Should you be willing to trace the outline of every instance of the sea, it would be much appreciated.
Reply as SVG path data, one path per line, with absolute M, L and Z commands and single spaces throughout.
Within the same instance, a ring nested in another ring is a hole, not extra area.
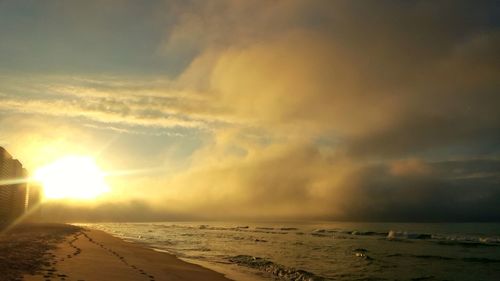
M 171 253 L 184 260 L 204 266 L 226 274 L 234 280 L 467 280 L 475 281 L 484 280 L 500 281 L 500 223 L 357 223 L 335 222 L 278 222 L 240 223 L 218 222 L 155 222 L 153 223 L 105 223 L 83 224 L 87 227 L 102 230 L 126 240 L 141 243 L 155 250 Z

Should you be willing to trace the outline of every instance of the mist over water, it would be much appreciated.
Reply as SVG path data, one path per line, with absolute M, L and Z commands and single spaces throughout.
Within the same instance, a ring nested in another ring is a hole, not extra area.
M 500 280 L 500 223 L 455 223 L 451 224 L 417 223 L 267 223 L 162 222 L 164 223 L 109 223 L 85 224 L 85 226 L 102 230 L 127 240 L 144 243 L 152 248 L 174 254 L 181 258 L 210 264 L 224 269 L 240 271 L 258 278 L 285 280 Z

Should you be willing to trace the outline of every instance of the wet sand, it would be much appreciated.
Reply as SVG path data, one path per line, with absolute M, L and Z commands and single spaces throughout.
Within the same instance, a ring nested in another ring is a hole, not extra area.
M 53 246 L 47 246 L 41 260 L 37 260 L 38 264 L 32 266 L 30 271 L 25 271 L 23 275 L 15 278 L 11 277 L 7 279 L 0 278 L 2 280 L 50 281 L 54 280 L 95 281 L 108 281 L 112 280 L 131 281 L 192 280 L 223 281 L 229 280 L 220 273 L 192 264 L 183 261 L 170 254 L 154 251 L 139 244 L 127 242 L 101 231 L 78 228 L 63 234 L 60 239 L 52 240 Z
M 45 266 L 50 265 L 50 261 L 49 252 L 55 250 L 58 244 L 63 242 L 66 237 L 75 233 L 81 229 L 75 226 L 59 224 L 22 224 L 8 230 L 3 229 L 0 233 L 0 280 L 22 280 L 22 276 L 27 273 L 34 274 L 38 272 Z

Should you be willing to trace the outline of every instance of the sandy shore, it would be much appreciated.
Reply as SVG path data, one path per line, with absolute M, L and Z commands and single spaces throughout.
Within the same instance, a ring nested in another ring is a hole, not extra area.
M 37 253 L 39 258 L 30 266 L 20 269 L 23 274 L 17 277 L 10 272 L 7 279 L 0 278 L 2 280 L 10 280 L 45 281 L 54 280 L 95 281 L 108 281 L 112 280 L 131 281 L 190 280 L 222 281 L 227 279 L 221 274 L 197 265 L 185 262 L 169 254 L 155 251 L 134 243 L 127 242 L 98 230 L 75 228 L 67 231 L 59 231 L 59 236 L 52 236 L 52 240 L 48 239 L 46 244 L 53 244 L 43 246 L 43 243 L 38 243 L 36 247 L 41 248 Z M 2 238 L 6 244 L 11 243 L 15 244 L 15 235 L 11 236 L 9 242 L 7 237 Z

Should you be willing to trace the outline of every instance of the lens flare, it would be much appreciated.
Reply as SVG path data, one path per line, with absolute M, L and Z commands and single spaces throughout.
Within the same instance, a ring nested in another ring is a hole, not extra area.
M 80 199 L 84 200 L 93 199 L 104 193 L 109 192 L 109 187 L 105 181 L 105 174 L 100 169 L 93 158 L 82 156 L 67 156 L 39 169 L 34 173 L 34 179 L 42 183 L 44 190 L 45 198 L 50 199 Z

